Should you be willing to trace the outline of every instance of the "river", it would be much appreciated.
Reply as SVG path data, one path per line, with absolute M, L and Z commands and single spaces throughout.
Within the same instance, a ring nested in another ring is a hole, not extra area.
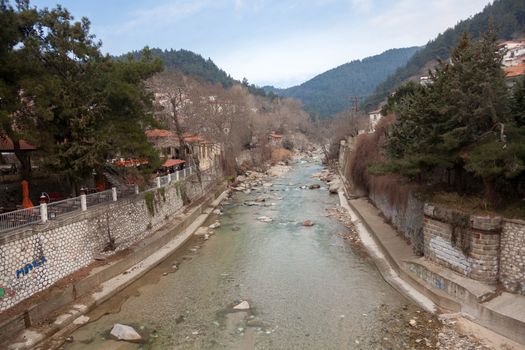
M 392 315 L 393 310 L 417 310 L 415 306 L 386 283 L 366 255 L 352 247 L 338 234 L 347 230 L 339 221 L 326 215 L 326 209 L 338 206 L 338 195 L 330 195 L 323 183 L 310 177 L 323 168 L 318 163 L 302 161 L 293 165 L 292 170 L 282 177 L 273 179 L 273 187 L 261 187 L 249 194 L 238 192 L 223 206 L 222 225 L 208 241 L 195 237 L 173 255 L 136 282 L 89 314 L 91 321 L 73 333 L 71 342 L 64 344 L 64 349 L 354 349 L 406 348 L 406 339 L 389 330 L 392 322 L 399 322 Z M 134 326 L 147 340 L 141 344 L 112 341 L 109 332 L 115 322 Z M 243 205 L 247 201 L 251 201 L 262 195 L 268 196 L 265 207 Z M 244 299 L 252 306 L 249 311 L 233 311 L 232 307 Z M 299 187 L 318 182 L 322 189 L 310 190 Z M 259 222 L 257 218 L 266 215 L 274 220 L 269 223 Z M 302 227 L 303 220 L 315 221 L 314 227 Z

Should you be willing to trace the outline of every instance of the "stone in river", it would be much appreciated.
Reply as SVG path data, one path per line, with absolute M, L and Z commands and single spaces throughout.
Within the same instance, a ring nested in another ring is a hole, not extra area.
M 82 325 L 86 324 L 89 320 L 90 318 L 87 316 L 84 315 L 77 318 L 73 321 L 73 324 L 78 325 Z
M 234 307 L 235 310 L 249 310 L 250 308 L 250 306 L 248 302 L 246 301 L 242 301 L 242 302 L 235 306 Z
M 259 217 L 256 219 L 262 222 L 269 223 L 273 221 L 272 219 L 266 216 L 263 216 Z
M 134 328 L 126 325 L 116 323 L 113 327 L 110 334 L 119 340 L 122 340 L 134 342 L 139 342 L 143 340 L 142 336 L 136 332 Z
M 215 229 L 220 227 L 221 225 L 219 221 L 216 221 L 216 222 L 210 225 L 209 226 L 210 229 Z
M 303 226 L 308 227 L 314 226 L 315 224 L 314 222 L 310 220 L 307 220 L 303 222 Z
M 315 189 L 319 189 L 320 187 L 320 185 L 318 184 L 311 184 L 310 186 L 309 184 L 309 189 L 311 190 Z

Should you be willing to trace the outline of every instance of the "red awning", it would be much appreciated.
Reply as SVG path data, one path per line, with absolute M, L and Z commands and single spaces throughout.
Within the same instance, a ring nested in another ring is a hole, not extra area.
M 114 164 L 119 167 L 136 167 L 141 165 L 145 165 L 149 163 L 147 160 L 129 159 L 125 160 L 120 160 L 115 162 Z
M 169 159 L 161 166 L 166 167 L 171 167 L 179 165 L 185 163 L 185 161 L 184 160 L 176 159 Z
M 162 138 L 171 137 L 175 136 L 173 132 L 169 130 L 157 129 L 152 129 L 154 130 L 149 130 L 145 131 L 146 136 L 148 137 L 155 138 L 155 137 Z

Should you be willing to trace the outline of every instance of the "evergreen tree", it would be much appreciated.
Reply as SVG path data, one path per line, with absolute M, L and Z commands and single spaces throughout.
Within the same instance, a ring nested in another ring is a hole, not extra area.
M 18 1 L 15 9 L 5 0 L 0 0 L 2 28 L 8 35 L 2 36 L 0 53 L 1 67 L 0 89 L 2 93 L 0 103 L 1 133 L 17 141 L 23 137 L 39 146 L 50 169 L 66 176 L 76 184 L 82 179 L 90 175 L 94 169 L 102 167 L 108 157 L 117 155 L 149 158 L 152 162 L 156 162 L 156 154 L 147 142 L 143 129 L 154 120 L 147 112 L 152 96 L 146 91 L 143 80 L 162 69 L 160 62 L 152 60 L 148 52 L 144 52 L 142 61 L 129 60 L 116 62 L 100 53 L 100 44 L 89 32 L 90 22 L 85 18 L 76 22 L 67 10 L 59 6 L 53 9 L 37 10 L 29 7 L 29 1 Z
M 430 74 L 432 83 L 425 87 L 400 90 L 402 97 L 393 106 L 397 119 L 390 130 L 387 139 L 385 149 L 389 161 L 379 168 L 383 172 L 387 171 L 423 177 L 430 175 L 438 168 L 450 169 L 455 172 L 456 183 L 461 191 L 466 170 L 483 180 L 485 194 L 491 202 L 496 203 L 496 178 L 503 175 L 508 177 L 517 176 L 521 171 L 520 148 L 518 144 L 522 138 L 520 129 L 515 129 L 509 107 L 509 94 L 504 79 L 504 74 L 501 68 L 502 53 L 498 48 L 495 32 L 491 29 L 478 41 L 472 43 L 466 31 L 451 54 L 450 62 L 439 62 L 434 72 Z M 506 143 L 498 144 L 493 143 L 507 140 Z

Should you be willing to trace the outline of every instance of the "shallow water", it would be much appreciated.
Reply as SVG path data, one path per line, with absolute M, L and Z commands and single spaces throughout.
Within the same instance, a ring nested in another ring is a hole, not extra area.
M 319 165 L 312 163 L 296 164 L 290 173 L 274 181 L 274 185 L 248 194 L 236 193 L 230 203 L 224 206 L 224 215 L 220 217 L 221 227 L 206 243 L 196 237 L 151 272 L 88 315 L 94 320 L 73 333 L 74 341 L 63 346 L 67 349 L 354 349 L 380 349 L 386 320 L 380 309 L 386 305 L 395 307 L 410 303 L 384 282 L 375 268 L 365 256 L 355 251 L 337 234 L 346 230 L 337 220 L 327 217 L 325 209 L 339 205 L 338 196 L 330 195 L 325 187 L 318 190 L 301 190 L 299 186 L 319 182 L 311 178 L 312 174 L 321 170 Z M 147 340 L 142 345 L 109 340 L 109 332 L 115 322 L 134 326 Z M 270 197 L 266 202 L 276 204 L 263 207 L 242 205 L 246 201 L 251 201 L 264 194 Z M 232 307 L 241 300 L 248 300 L 252 308 L 247 312 L 233 312 Z M 264 223 L 257 220 L 261 215 L 273 218 L 272 223 Z M 303 220 L 315 221 L 314 227 L 302 227 Z M 174 262 L 180 263 L 178 270 L 171 268 Z

